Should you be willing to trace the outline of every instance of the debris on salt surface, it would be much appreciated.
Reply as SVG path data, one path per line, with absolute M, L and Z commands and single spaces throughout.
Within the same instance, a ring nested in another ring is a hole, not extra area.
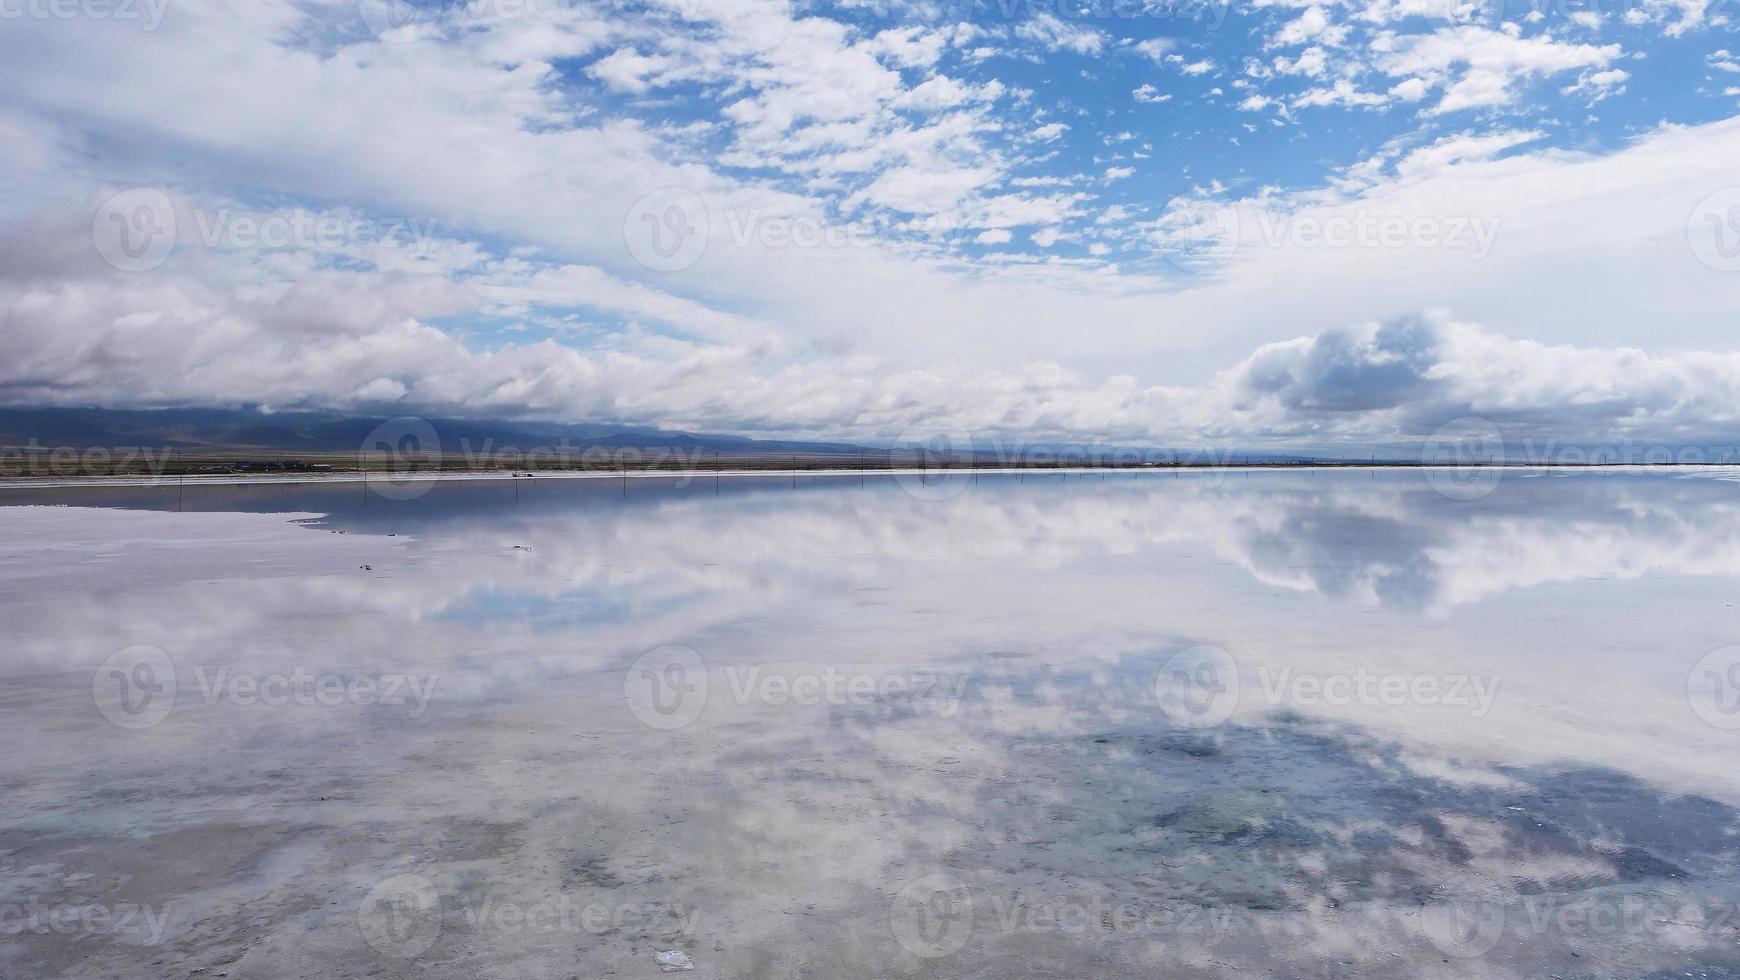
M 694 969 L 694 964 L 691 958 L 684 952 L 679 950 L 654 953 L 654 960 L 660 967 L 663 972 L 689 971 Z

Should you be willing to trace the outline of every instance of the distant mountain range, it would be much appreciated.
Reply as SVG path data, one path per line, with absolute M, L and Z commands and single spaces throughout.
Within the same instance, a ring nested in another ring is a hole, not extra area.
M 353 454 L 414 435 L 419 446 L 432 434 L 442 453 L 457 459 L 500 453 L 582 454 L 590 450 L 647 450 L 700 458 L 713 454 L 740 459 L 782 455 L 811 457 L 809 465 L 837 465 L 821 457 L 889 453 L 889 442 L 867 445 L 833 442 L 749 438 L 732 435 L 693 433 L 623 425 L 426 417 L 410 419 L 319 411 L 266 412 L 259 409 L 203 408 L 142 409 L 0 407 L 0 456 L 14 456 L 33 447 L 38 455 L 62 448 L 75 450 L 129 448 L 172 450 L 178 456 L 246 459 L 252 454 L 275 458 Z M 1298 462 L 1312 458 L 1296 454 L 1207 447 L 1174 450 L 1091 444 L 984 440 L 970 454 L 964 446 L 917 446 L 901 442 L 899 451 L 937 458 L 935 450 L 956 459 L 971 455 L 982 463 L 1107 463 L 1132 466 L 1137 460 L 1181 461 L 1191 465 L 1264 464 Z
M 72 448 L 155 447 L 192 451 L 255 451 L 275 454 L 355 452 L 392 419 L 318 411 L 268 412 L 244 409 L 184 408 L 153 410 L 126 410 L 91 408 L 0 408 L 0 447 Z M 423 419 L 438 436 L 442 452 L 533 449 L 550 447 L 676 449 L 746 455 L 766 453 L 847 454 L 866 451 L 864 447 L 839 443 L 751 439 L 737 436 L 696 434 L 630 426 L 429 418 Z

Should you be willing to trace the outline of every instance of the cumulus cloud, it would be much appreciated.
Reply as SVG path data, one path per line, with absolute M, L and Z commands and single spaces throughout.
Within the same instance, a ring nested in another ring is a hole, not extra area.
M 1067 50 L 1079 54 L 1093 54 L 1099 52 L 1106 42 L 1106 36 L 1094 28 L 1070 24 L 1047 12 L 1042 12 L 1023 21 L 1016 29 L 1017 36 L 1036 42 L 1049 50 Z
M 1176 41 L 1170 38 L 1148 38 L 1134 45 L 1133 50 L 1146 57 L 1158 62 L 1176 47 Z
M 1330 417 L 1354 413 L 1395 409 L 1421 398 L 1426 392 L 1427 374 L 1436 362 L 1440 331 L 1438 326 L 1422 318 L 1412 317 L 1384 324 L 1365 331 L 1338 330 L 1261 349 L 1234 372 L 1236 387 L 1262 400 L 1272 400 L 1293 417 Z
M 1627 141 L 1585 150 L 1549 111 L 1527 117 L 1521 93 L 1582 101 L 1644 87 L 1650 64 L 1592 36 L 1418 23 L 1462 16 L 1437 1 L 1257 4 L 1294 29 L 1287 50 L 1253 50 L 1244 76 L 1204 95 L 1210 114 L 1189 119 L 1129 103 L 1170 98 L 1137 78 L 1105 80 L 1105 105 L 1026 88 L 1001 51 L 1077 72 L 1103 69 L 1080 56 L 1127 50 L 1188 74 L 1220 69 L 1169 44 L 1114 41 L 1087 24 L 1041 15 L 1014 24 L 888 27 L 807 7 L 700 0 L 615 18 L 604 5 L 537 5 L 537 16 L 493 17 L 485 5 L 441 5 L 391 42 L 363 33 L 351 3 L 257 2 L 181 6 L 147 39 L 83 21 L 19 20 L 0 33 L 0 306 L 6 398 L 58 402 L 366 404 L 848 434 L 923 411 L 971 409 L 954 391 L 1004 403 L 987 422 L 1156 438 L 1217 430 L 1285 439 L 1305 418 L 1334 434 L 1435 401 L 1446 378 L 1474 371 L 1452 354 L 1470 337 L 1500 338 L 1502 361 L 1529 353 L 1502 335 L 1430 320 L 1430 345 L 1333 333 L 1445 303 L 1497 330 L 1587 352 L 1551 368 L 1599 373 L 1627 343 L 1680 351 L 1723 347 L 1740 286 L 1694 256 L 1699 202 L 1731 184 L 1740 124 L 1624 125 Z M 298 206 L 439 221 L 430 250 L 185 249 L 152 274 L 118 275 L 92 255 L 89 223 L 102 191 L 159 186 L 203 211 Z M 1310 249 L 1260 223 L 1358 219 L 1361 213 L 1476 221 L 1502 228 L 1494 260 L 1416 246 Z M 1215 173 L 1207 155 L 1142 172 L 1154 195 L 1139 202 L 1123 177 L 1172 126 L 1184 150 L 1274 129 L 1300 149 L 1278 188 L 1256 152 Z M 698 256 L 684 269 L 651 268 L 629 243 L 648 197 L 673 188 L 699 200 Z M 1267 350 L 1260 379 L 1230 386 L 1203 380 L 1281 337 L 1322 342 L 1312 368 Z M 1343 109 L 1383 109 L 1396 134 L 1373 149 L 1305 125 Z M 1245 222 L 1242 232 L 1199 221 L 1152 233 L 1159 201 L 1212 201 Z M 1425 358 L 1433 363 L 1403 403 L 1349 408 L 1352 388 L 1371 392 Z M 1671 406 L 1646 420 L 1692 423 L 1691 408 Z M 1721 49 L 1703 63 L 1724 79 L 1735 58 Z M 225 99 L 198 98 L 217 77 L 227 82 Z M 1589 391 L 1559 386 L 1543 394 L 1589 400 Z M 1720 423 L 1722 402 L 1688 397 Z M 1107 151 L 1101 136 L 1125 131 L 1136 137 Z
M 0 366 L 0 403 L 134 406 L 247 404 L 460 415 L 602 421 L 834 438 L 881 438 L 932 417 L 955 417 L 977 430 L 1058 438 L 1156 443 L 1227 440 L 1279 445 L 1382 441 L 1427 434 L 1450 418 L 1488 416 L 1514 432 L 1545 433 L 1562 441 L 1626 437 L 1661 439 L 1715 438 L 1740 431 L 1740 353 L 1650 354 L 1635 350 L 1551 346 L 1520 340 L 1437 313 L 1418 314 L 1267 344 L 1199 385 L 1147 386 L 1126 375 L 1093 376 L 1039 360 L 1003 368 L 956 366 L 916 368 L 856 355 L 821 355 L 793 363 L 757 342 L 753 325 L 698 307 L 676 308 L 592 269 L 530 269 L 487 257 L 473 263 L 479 274 L 461 282 L 328 267 L 299 275 L 293 288 L 264 293 L 253 285 L 257 256 L 216 251 L 145 278 L 115 271 L 39 224 L 30 227 L 35 263 L 9 266 L 0 281 L 0 323 L 11 355 Z M 636 350 L 578 351 L 548 339 L 481 347 L 436 328 L 429 321 L 499 302 L 535 306 L 580 303 L 670 324 L 717 318 L 716 340 L 658 338 Z M 17 235 L 0 242 L 0 255 L 17 254 L 26 244 Z M 1042 248 L 1061 239 L 1048 227 L 1030 236 Z M 980 243 L 1007 244 L 1008 230 L 980 233 Z
M 1333 24 L 1323 5 L 1308 6 L 1295 20 L 1285 24 L 1270 42 L 1276 46 L 1292 46 L 1315 40 L 1331 46 L 1338 45 L 1348 33 L 1345 26 Z
M 1586 71 L 1581 75 L 1576 83 L 1562 89 L 1562 93 L 1568 95 L 1587 95 L 1589 104 L 1623 93 L 1625 89 L 1624 83 L 1630 78 L 1629 72 L 1619 69 L 1609 69 L 1598 71 Z
M 1389 39 L 1377 63 L 1389 76 L 1445 85 L 1444 94 L 1432 112 L 1440 114 L 1475 108 L 1505 105 L 1513 99 L 1515 83 L 1520 79 L 1585 68 L 1605 68 L 1622 53 L 1619 44 L 1597 45 L 1561 42 L 1545 36 L 1523 37 L 1513 32 L 1476 26 L 1443 28 L 1433 33 Z

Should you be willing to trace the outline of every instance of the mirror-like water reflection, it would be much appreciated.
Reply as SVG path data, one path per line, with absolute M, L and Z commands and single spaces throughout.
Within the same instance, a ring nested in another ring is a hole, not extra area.
M 1276 472 L 982 477 L 935 501 L 878 478 L 445 481 L 406 501 L 344 483 L 7 490 L 0 497 L 5 759 L 0 765 L 0 974 L 27 976 L 632 976 L 657 974 L 656 952 L 684 951 L 700 976 L 1731 976 L 1740 963 L 1735 851 L 1740 787 L 1739 657 L 1740 489 L 1722 479 L 1654 473 L 1510 474 L 1480 500 L 1447 499 L 1418 472 Z

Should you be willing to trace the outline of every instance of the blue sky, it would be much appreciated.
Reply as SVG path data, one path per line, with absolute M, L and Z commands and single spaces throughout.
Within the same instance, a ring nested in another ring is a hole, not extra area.
M 0 317 L 13 355 L 0 368 L 0 400 L 10 404 L 233 405 L 617 422 L 795 437 L 889 439 L 916 427 L 1075 440 L 1313 446 L 1405 442 L 1472 419 L 1537 439 L 1722 440 L 1740 429 L 1740 361 L 1731 340 L 1740 283 L 1740 46 L 1724 4 L 1687 0 L 1457 4 L 1440 0 L 1300 0 L 1183 4 L 1021 2 L 793 4 L 771 0 L 262 0 L 247 4 L 205 0 L 16 0 L 0 6 L 0 75 L 12 94 L 0 112 Z

